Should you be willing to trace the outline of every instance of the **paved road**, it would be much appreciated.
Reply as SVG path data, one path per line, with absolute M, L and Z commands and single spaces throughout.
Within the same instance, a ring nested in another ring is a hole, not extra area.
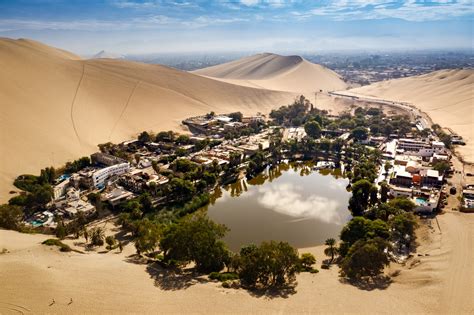
M 332 96 L 340 97 L 356 101 L 361 101 L 375 103 L 380 105 L 384 105 L 396 107 L 405 111 L 408 112 L 412 120 L 419 120 L 423 127 L 424 128 L 429 128 L 432 124 L 431 120 L 426 114 L 422 112 L 418 109 L 412 104 L 407 102 L 400 102 L 382 99 L 367 97 L 360 96 L 356 95 L 345 94 L 342 92 L 328 92 L 329 95 Z

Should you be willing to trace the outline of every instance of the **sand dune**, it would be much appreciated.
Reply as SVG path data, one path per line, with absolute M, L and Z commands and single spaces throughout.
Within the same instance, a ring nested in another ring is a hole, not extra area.
M 128 244 L 122 254 L 114 253 L 87 252 L 83 254 L 59 252 L 57 248 L 49 248 L 39 243 L 48 236 L 21 234 L 16 232 L 0 230 L 0 250 L 5 247 L 10 253 L 0 254 L 0 279 L 2 286 L 0 293 L 0 314 L 21 313 L 42 314 L 46 313 L 93 314 L 158 313 L 228 314 L 263 314 L 274 313 L 313 314 L 317 313 L 342 314 L 468 314 L 474 313 L 473 294 L 473 282 L 472 253 L 474 216 L 450 212 L 439 217 L 440 231 L 434 219 L 430 224 L 431 228 L 420 229 L 418 253 L 422 256 L 415 255 L 406 266 L 392 266 L 401 272 L 386 289 L 382 287 L 371 290 L 360 289 L 340 282 L 336 265 L 329 270 L 321 269 L 318 274 L 302 273 L 297 278 L 297 294 L 289 294 L 287 298 L 254 296 L 245 290 L 225 289 L 215 282 L 208 282 L 205 277 L 192 280 L 180 275 L 174 277 L 158 267 L 139 264 L 129 255 L 134 253 L 134 244 Z M 319 265 L 324 257 L 324 246 L 319 247 L 301 249 L 300 252 L 311 252 L 316 255 Z M 71 245 L 77 240 L 66 240 Z M 50 306 L 53 298 L 57 302 Z M 71 297 L 74 303 L 69 304 Z
M 346 84 L 335 72 L 320 65 L 312 63 L 299 56 L 283 56 L 267 53 L 263 53 L 230 62 L 194 71 L 193 73 L 221 80 L 225 82 L 247 86 L 283 91 L 289 91 L 301 93 L 312 93 L 320 90 L 327 91 L 339 90 L 347 88 Z
M 474 69 L 459 69 L 457 70 L 442 70 L 419 76 L 381 82 L 347 91 L 346 94 L 360 95 L 396 101 L 401 101 L 413 103 L 417 107 L 424 112 L 429 115 L 434 122 L 439 124 L 443 127 L 448 127 L 464 137 L 467 141 L 467 145 L 456 148 L 468 162 L 474 162 Z
M 186 117 L 211 111 L 222 112 L 239 110 L 245 113 L 266 112 L 271 109 L 285 104 L 294 99 L 294 94 L 264 90 L 232 85 L 159 65 L 151 65 L 120 60 L 106 59 L 82 60 L 73 54 L 29 40 L 0 39 L 0 126 L 0 200 L 5 201 L 8 197 L 12 179 L 22 173 L 38 173 L 39 169 L 49 165 L 59 165 L 94 151 L 97 144 L 109 141 L 117 142 L 128 139 L 142 130 L 157 130 L 177 129 L 181 120 Z

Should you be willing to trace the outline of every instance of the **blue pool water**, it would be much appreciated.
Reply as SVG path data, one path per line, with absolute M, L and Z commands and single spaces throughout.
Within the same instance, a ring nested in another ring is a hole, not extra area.
M 416 204 L 420 205 L 425 206 L 429 203 L 428 202 L 425 198 L 419 197 L 417 197 L 416 200 Z

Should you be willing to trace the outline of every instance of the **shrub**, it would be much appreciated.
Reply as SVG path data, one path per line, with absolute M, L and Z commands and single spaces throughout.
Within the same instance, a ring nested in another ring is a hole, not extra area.
M 107 245 L 107 249 L 110 250 L 114 249 L 116 244 L 116 240 L 114 236 L 110 235 L 105 238 L 105 241 Z
M 10 229 L 15 230 L 19 230 L 22 225 L 21 221 L 23 217 L 23 212 L 20 206 L 10 205 L 4 204 L 6 205 L 0 205 L 0 228 Z
M 300 258 L 299 260 L 300 264 L 300 271 L 309 271 L 313 270 L 313 267 L 312 267 L 316 262 L 315 256 L 310 253 L 303 253 Z
M 69 252 L 72 250 L 69 245 L 62 243 L 60 240 L 56 239 L 48 239 L 42 242 L 42 244 L 49 246 L 58 246 L 61 252 Z
M 224 282 L 234 280 L 238 280 L 239 278 L 238 274 L 237 273 L 229 272 L 220 273 L 218 272 L 212 272 L 209 274 L 209 278 L 212 280 L 217 280 L 221 282 Z

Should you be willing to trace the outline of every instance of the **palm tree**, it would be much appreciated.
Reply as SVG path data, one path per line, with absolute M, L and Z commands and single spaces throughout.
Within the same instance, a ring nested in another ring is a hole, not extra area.
M 331 259 L 330 264 L 334 259 L 334 255 L 335 257 L 338 253 L 338 248 L 334 245 L 336 245 L 336 241 L 334 238 L 330 238 L 325 241 L 325 245 L 328 246 L 324 251 L 324 254 L 329 257 L 330 255 Z
M 104 229 L 100 227 L 97 227 L 91 230 L 91 244 L 94 246 L 102 246 L 104 243 L 105 233 Z

